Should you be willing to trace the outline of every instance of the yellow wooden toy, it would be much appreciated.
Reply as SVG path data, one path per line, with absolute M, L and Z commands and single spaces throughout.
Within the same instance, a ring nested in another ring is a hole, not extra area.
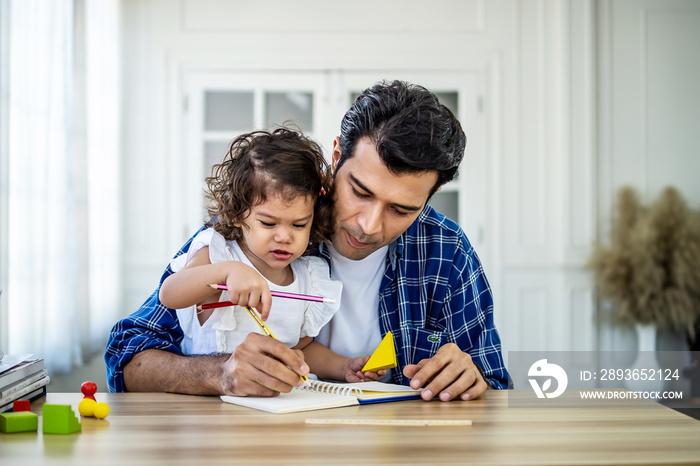
M 388 332 L 385 336 L 368 361 L 362 369 L 363 373 L 365 371 L 375 372 L 381 369 L 388 369 L 397 367 L 395 350 L 392 333 Z
M 109 407 L 106 403 L 102 402 L 95 404 L 94 412 L 94 416 L 99 419 L 103 419 L 107 417 L 110 411 Z
M 96 401 L 90 398 L 85 398 L 78 404 L 78 410 L 81 416 L 85 416 L 90 417 L 94 415 L 95 406 L 98 405 Z

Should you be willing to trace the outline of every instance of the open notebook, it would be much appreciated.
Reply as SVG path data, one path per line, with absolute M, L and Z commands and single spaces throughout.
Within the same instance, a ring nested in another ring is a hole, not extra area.
M 413 389 L 407 386 L 378 382 L 346 383 L 335 383 L 312 380 L 311 387 L 294 388 L 290 393 L 282 393 L 276 397 L 249 397 L 221 396 L 221 399 L 225 402 L 278 414 L 305 411 L 364 404 L 414 399 L 419 399 L 421 389 Z

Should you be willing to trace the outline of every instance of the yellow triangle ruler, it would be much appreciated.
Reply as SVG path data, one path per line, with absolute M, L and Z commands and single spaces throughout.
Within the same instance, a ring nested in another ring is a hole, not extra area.
M 388 332 L 385 336 L 368 361 L 362 369 L 363 372 L 368 371 L 375 372 L 381 369 L 388 369 L 397 367 L 395 350 L 392 333 Z

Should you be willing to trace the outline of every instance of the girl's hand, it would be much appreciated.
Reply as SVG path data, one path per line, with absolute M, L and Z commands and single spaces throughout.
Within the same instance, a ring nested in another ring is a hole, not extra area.
M 260 314 L 263 321 L 267 320 L 271 306 L 271 295 L 267 281 L 258 272 L 248 265 L 239 262 L 231 261 L 229 272 L 226 279 L 226 283 L 231 302 L 240 306 L 246 306 L 257 309 Z
M 377 381 L 386 374 L 386 370 L 382 369 L 376 372 L 371 372 L 367 371 L 363 372 L 361 370 L 370 358 L 370 356 L 363 356 L 365 357 L 349 358 L 347 359 L 344 365 L 343 370 L 346 382 L 354 382 Z

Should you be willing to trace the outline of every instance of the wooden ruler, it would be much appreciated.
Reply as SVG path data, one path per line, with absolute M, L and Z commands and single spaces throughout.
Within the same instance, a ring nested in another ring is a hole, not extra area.
M 316 425 L 362 425 L 385 426 L 440 426 L 444 427 L 449 426 L 472 426 L 472 420 L 430 420 L 408 419 L 373 419 L 333 418 L 331 419 L 307 419 L 305 424 Z

